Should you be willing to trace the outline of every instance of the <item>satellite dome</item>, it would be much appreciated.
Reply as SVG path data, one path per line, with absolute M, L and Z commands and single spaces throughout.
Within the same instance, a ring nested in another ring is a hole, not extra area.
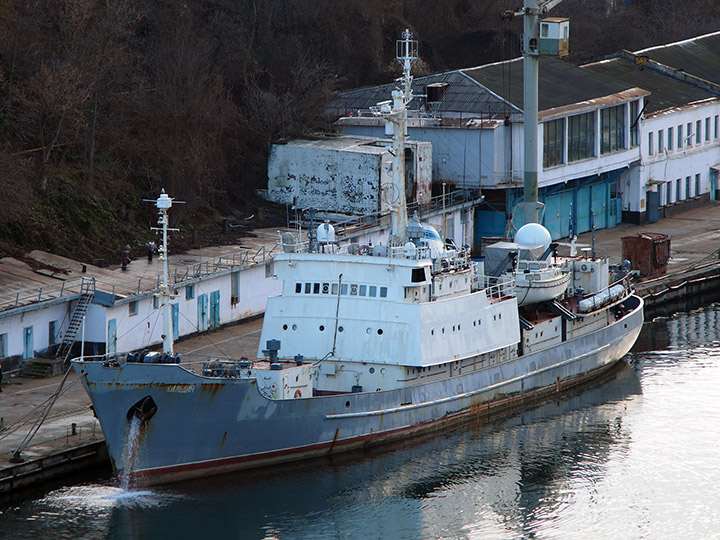
M 533 247 L 542 245 L 544 250 L 548 248 L 552 240 L 550 233 L 545 227 L 537 223 L 528 223 L 520 228 L 515 235 L 515 243 L 516 243 L 523 247 Z
M 326 244 L 330 244 L 335 242 L 335 230 L 333 226 L 327 221 L 326 222 L 317 227 L 316 233 L 318 242 L 322 245 Z

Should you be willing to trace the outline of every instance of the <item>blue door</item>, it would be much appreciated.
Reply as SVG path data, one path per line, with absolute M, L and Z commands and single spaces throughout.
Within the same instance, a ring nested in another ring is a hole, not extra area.
M 220 323 L 220 290 L 211 292 L 210 297 L 210 328 L 215 328 L 219 327 Z
M 718 178 L 718 171 L 711 168 L 710 175 L 710 200 L 717 200 Z
M 107 347 L 107 351 L 108 355 L 113 355 L 117 353 L 117 336 L 116 319 L 110 319 L 108 322 L 108 330 Z
M 179 339 L 179 304 L 171 304 L 171 308 L 172 330 L 173 340 L 175 341 Z
M 198 317 L 197 326 L 198 331 L 202 332 L 208 329 L 208 298 L 207 294 L 201 294 L 203 295 L 198 295 L 197 300 Z
M 660 195 L 659 191 L 647 191 L 646 194 L 647 207 L 646 214 L 646 223 L 656 223 L 659 219 L 659 209 Z
M 24 344 L 23 353 L 23 359 L 34 358 L 33 341 L 33 327 L 24 327 L 23 340 Z

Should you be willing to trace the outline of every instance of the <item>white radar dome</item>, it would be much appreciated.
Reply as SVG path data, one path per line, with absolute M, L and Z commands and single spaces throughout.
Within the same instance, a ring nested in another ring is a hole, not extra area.
M 320 244 L 329 244 L 335 242 L 335 232 L 334 227 L 327 222 L 319 225 L 316 231 L 317 235 L 317 239 Z
M 533 247 L 542 245 L 544 250 L 548 248 L 552 240 L 550 233 L 545 227 L 537 223 L 528 223 L 521 227 L 515 234 L 515 242 L 521 246 L 526 247 Z

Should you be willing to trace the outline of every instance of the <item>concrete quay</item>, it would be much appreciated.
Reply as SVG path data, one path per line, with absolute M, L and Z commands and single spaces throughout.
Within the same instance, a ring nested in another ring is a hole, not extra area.
M 682 309 L 686 306 L 707 304 L 719 299 L 720 287 L 720 202 L 714 200 L 708 204 L 663 219 L 656 223 L 637 226 L 624 223 L 612 228 L 595 231 L 595 245 L 597 254 L 609 257 L 611 264 L 619 264 L 622 260 L 622 238 L 646 232 L 667 234 L 671 239 L 671 257 L 668 262 L 666 274 L 658 277 L 642 279 L 635 282 L 636 291 L 645 301 L 646 319 L 656 316 L 672 314 L 674 309 Z M 590 247 L 592 243 L 592 233 L 583 233 L 579 238 L 579 243 Z
M 71 371 L 55 404 L 29 445 L 22 451 L 23 463 L 12 463 L 10 459 L 31 428 L 43 406 L 58 388 L 62 375 L 44 379 L 5 378 L 0 399 L 0 415 L 3 420 L 0 429 L 0 497 L 17 495 L 23 489 L 53 478 L 67 478 L 71 483 L 73 474 L 99 466 L 108 467 L 102 431 L 90 408 L 90 401 L 75 374 Z M 613 229 L 595 231 L 595 252 L 608 256 L 613 265 L 622 261 L 622 238 L 646 231 L 666 234 L 671 237 L 671 256 L 667 276 L 636 282 L 637 292 L 646 299 L 646 314 L 671 315 L 674 303 L 702 293 L 704 302 L 709 304 L 711 291 L 720 289 L 720 203 L 713 202 L 652 224 L 640 226 L 622 224 Z M 193 352 L 207 355 L 218 354 L 230 357 L 254 357 L 258 348 L 262 319 L 253 319 L 181 340 L 174 347 L 181 355 Z M 580 234 L 579 244 L 592 245 L 592 233 Z M 135 273 L 141 268 L 130 266 Z M 222 248 L 212 248 L 221 254 Z

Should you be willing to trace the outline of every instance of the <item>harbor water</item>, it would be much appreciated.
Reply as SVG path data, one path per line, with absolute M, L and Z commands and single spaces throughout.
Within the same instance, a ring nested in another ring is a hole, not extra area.
M 363 453 L 152 489 L 135 489 L 107 479 L 62 488 L 0 507 L 0 539 L 82 538 L 415 539 L 639 539 L 720 538 L 720 351 L 720 308 L 716 305 L 647 323 L 627 361 L 604 381 L 575 393 L 490 424 L 469 424 L 453 431 Z

